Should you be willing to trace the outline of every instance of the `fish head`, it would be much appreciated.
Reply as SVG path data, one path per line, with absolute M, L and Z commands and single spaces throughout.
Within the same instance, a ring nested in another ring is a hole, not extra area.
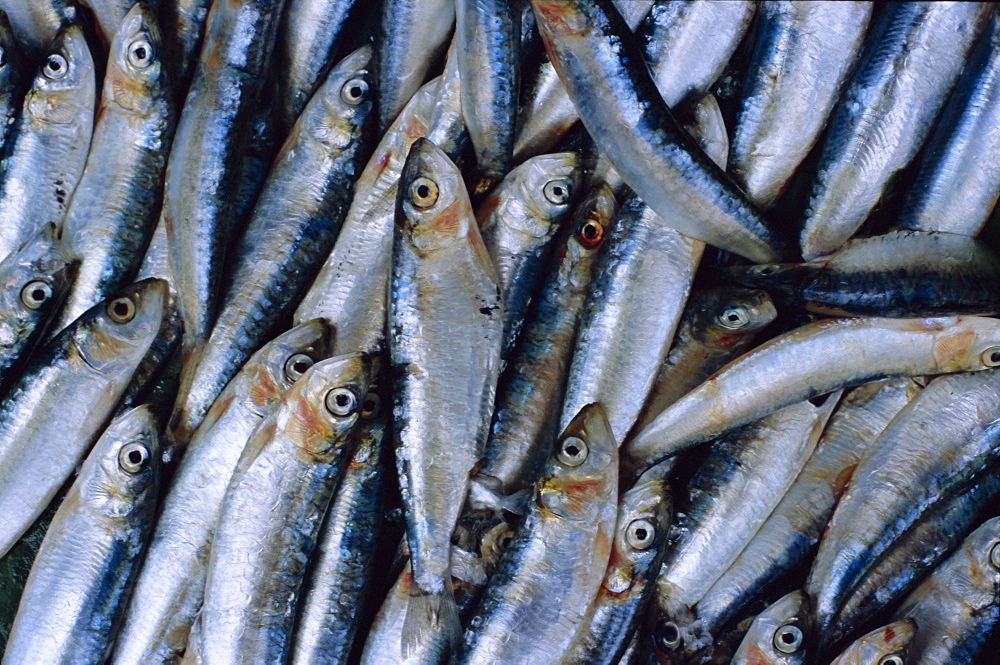
M 754 619 L 732 660 L 733 665 L 795 665 L 805 662 L 806 648 L 809 639 L 810 625 L 810 605 L 808 597 L 804 592 L 797 590 L 784 596 L 770 605 Z
M 305 322 L 279 335 L 255 353 L 246 363 L 237 378 L 239 387 L 236 392 L 248 407 L 254 410 L 259 416 L 264 417 L 274 403 L 280 400 L 290 387 L 298 380 L 316 363 L 329 356 L 332 345 L 332 326 L 324 319 L 314 319 Z
M 107 71 L 104 80 L 102 103 L 110 102 L 130 113 L 141 114 L 146 112 L 158 101 L 166 98 L 168 87 L 166 71 L 162 57 L 162 37 L 153 12 L 145 3 L 141 2 L 134 5 L 125 16 L 112 41 Z
M 976 371 L 1000 366 L 1000 319 L 980 316 L 962 316 L 958 317 L 929 318 L 915 320 L 915 324 L 922 329 L 934 332 L 933 354 L 937 373 L 948 373 L 964 371 Z
M 604 589 L 616 594 L 622 594 L 633 588 L 642 589 L 658 569 L 662 556 L 664 540 L 672 517 L 672 499 L 668 483 L 662 478 L 654 478 L 647 481 L 643 481 L 623 494 L 619 501 L 616 527 L 610 560 L 603 584 Z
M 374 103 L 373 77 L 371 72 L 372 46 L 364 45 L 350 54 L 335 65 L 313 97 L 315 103 L 310 102 L 299 118 L 304 127 L 299 127 L 298 131 L 306 131 L 316 140 L 333 150 L 344 150 L 360 139 L 369 119 L 375 121 L 371 113 Z
M 968 536 L 962 545 L 963 557 L 968 563 L 968 567 L 955 577 L 954 593 L 963 598 L 967 605 L 974 609 L 984 611 L 988 608 L 996 605 L 1000 599 L 1000 516 L 986 521 Z
M 473 232 L 478 235 L 471 206 L 461 173 L 448 156 L 427 139 L 418 139 L 412 145 L 402 173 L 397 197 L 397 224 L 402 224 L 402 236 L 416 251 L 425 253 L 443 249 L 468 239 Z
M 477 216 L 483 229 L 485 224 L 500 225 L 509 233 L 522 234 L 531 238 L 540 239 L 552 236 L 558 228 L 558 222 L 571 206 L 580 185 L 579 158 L 575 152 L 563 152 L 532 157 L 508 173 L 501 184 L 484 200 Z
M 0 92 L 16 87 L 20 78 L 20 73 L 22 62 L 15 35 L 6 13 L 0 10 Z
M 334 357 L 316 363 L 294 384 L 285 396 L 283 411 L 285 415 L 279 426 L 297 445 L 297 454 L 307 460 L 324 462 L 339 445 L 361 417 L 373 369 L 369 355 L 355 352 Z
M 586 288 L 589 284 L 591 273 L 585 266 L 589 265 L 603 246 L 617 211 L 617 200 L 608 185 L 602 183 L 590 191 L 574 212 L 570 227 L 570 234 L 567 244 L 567 252 L 572 258 L 575 266 L 580 266 L 571 276 L 571 281 L 576 288 Z
M 161 328 L 164 317 L 164 307 L 168 289 L 166 280 L 147 279 L 124 288 L 116 294 L 96 305 L 82 315 L 65 333 L 72 336 L 76 351 L 86 364 L 100 373 L 113 373 L 127 367 L 136 367 Z
M 661 579 L 657 580 L 654 598 L 649 614 L 649 635 L 651 650 L 657 663 L 664 665 L 678 665 L 688 662 L 713 645 L 715 640 L 708 634 L 703 622 L 688 605 L 678 599 L 680 594 L 672 584 Z
M 734 343 L 745 335 L 758 331 L 773 322 L 777 316 L 777 310 L 772 300 L 766 291 L 727 287 L 723 287 L 706 291 L 694 314 L 693 334 L 701 342 L 715 346 L 724 347 Z
M 82 113 L 93 113 L 93 101 L 95 97 L 95 77 L 93 60 L 81 28 L 76 25 L 69 25 L 55 38 L 26 98 L 25 108 L 35 119 L 52 124 L 72 124 Z
M 53 312 L 67 292 L 75 263 L 60 240 L 56 225 L 49 223 L 19 249 L 0 263 L 0 348 L 14 346 L 21 341 Z
M 146 499 L 157 492 L 161 458 L 155 417 L 149 406 L 143 404 L 114 419 L 94 446 L 80 474 L 81 501 L 94 510 L 113 518 L 123 517 L 132 513 L 136 506 L 146 503 Z
M 917 631 L 917 623 L 911 618 L 906 618 L 873 630 L 850 644 L 830 665 L 904 665 L 909 646 Z
M 594 499 L 617 496 L 618 461 L 617 446 L 603 407 L 598 404 L 589 404 L 582 409 L 567 426 L 555 443 L 555 449 L 548 462 L 545 474 L 539 484 L 538 499 L 543 508 L 563 519 L 594 522 L 604 506 Z

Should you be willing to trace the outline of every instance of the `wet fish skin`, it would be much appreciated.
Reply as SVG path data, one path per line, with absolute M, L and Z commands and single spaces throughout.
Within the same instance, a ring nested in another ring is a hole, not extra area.
M 155 419 L 148 406 L 141 406 L 116 419 L 101 436 L 84 462 L 79 475 L 54 516 L 30 571 L 2 661 L 6 665 L 48 663 L 103 663 L 140 556 L 154 521 L 160 470 L 160 462 Z
M 816 142 L 859 55 L 873 7 L 871 2 L 785 2 L 761 2 L 758 23 L 758 37 L 748 63 L 743 95 L 734 125 L 730 173 L 752 201 L 763 209 L 772 207 L 796 169 Z M 685 51 L 696 55 L 695 48 Z
M 926 231 L 940 231 L 975 237 L 985 224 L 1000 194 L 1000 166 L 993 157 L 1000 144 L 1000 132 L 996 129 L 1000 116 L 1000 21 L 995 15 L 972 54 L 963 75 L 941 113 L 941 117 L 924 151 L 917 173 L 896 222 L 899 228 Z
M 584 621 L 584 626 L 563 662 L 597 665 L 611 665 L 620 661 L 643 618 L 643 611 L 653 591 L 653 582 L 661 561 L 673 512 L 672 497 L 668 483 L 663 478 L 652 478 L 630 489 L 621 496 L 608 570 Z
M 782 255 L 784 242 L 765 222 L 730 179 L 687 136 L 657 92 L 647 68 L 635 65 L 642 62 L 641 50 L 609 0 L 532 0 L 539 26 L 549 54 L 589 133 L 632 189 L 666 222 L 680 232 L 759 262 Z
M 952 498 L 937 503 L 926 516 L 900 537 L 846 598 L 831 627 L 829 642 L 834 646 L 859 628 L 866 627 L 870 620 L 892 604 L 905 597 L 954 550 L 982 519 L 984 512 L 1000 492 L 1000 478 L 993 474 L 986 474 L 965 491 Z
M 228 486 L 212 546 L 199 625 L 188 646 L 206 663 L 284 662 L 287 657 L 297 597 L 321 522 L 346 463 L 351 432 L 358 421 L 371 376 L 372 364 L 365 354 L 353 353 L 326 359 L 311 366 L 285 394 L 281 402 L 259 425 L 244 449 Z
M 8 386 L 15 379 L 20 360 L 26 359 L 34 345 L 43 336 L 48 321 L 58 308 L 70 286 L 74 263 L 61 242 L 55 224 L 46 224 L 31 240 L 0 263 L 0 365 L 0 386 Z
M 997 321 L 984 317 L 962 316 L 920 319 L 858 318 L 828 319 L 806 325 L 775 338 L 736 359 L 672 405 L 626 445 L 623 451 L 623 473 L 636 475 L 643 470 L 694 445 L 791 402 L 842 388 L 885 378 L 983 370 L 1000 362 L 1000 354 L 993 356 L 1000 341 Z M 780 382 L 765 367 L 783 367 Z
M 975 663 L 982 652 L 1000 617 L 1000 518 L 994 518 L 986 521 L 966 538 L 959 549 L 943 563 L 903 602 L 894 615 L 896 619 L 909 618 L 917 622 L 919 629 L 910 647 L 912 657 L 918 662 L 930 665 Z
M 840 500 L 823 537 L 805 587 L 814 601 L 815 620 L 822 641 L 833 636 L 827 631 L 848 595 L 895 541 L 922 519 L 935 503 L 955 495 L 975 480 L 995 457 L 996 434 L 990 422 L 1000 416 L 1000 397 L 996 391 L 1000 376 L 995 369 L 980 373 L 964 373 L 938 377 L 904 408 L 881 434 L 854 473 L 847 491 Z
M 657 0 L 646 17 L 635 31 L 657 89 L 667 105 L 672 108 L 693 94 L 706 91 L 718 78 L 747 31 L 757 8 L 756 3 L 743 0 L 705 3 L 694 0 L 681 1 Z
M 890 664 L 889 656 L 898 656 L 898 662 L 906 663 L 909 648 L 920 629 L 916 622 L 911 619 L 902 619 L 871 631 L 854 642 L 832 661 L 831 665 L 878 665 L 882 663 Z
M 165 39 L 165 47 L 170 56 L 167 61 L 172 69 L 171 76 L 180 101 L 184 100 L 196 68 L 204 40 L 206 21 L 210 10 L 211 0 L 158 0 L 159 23 Z
M 582 180 L 581 165 L 576 153 L 565 152 L 533 157 L 510 172 L 504 179 L 481 203 L 476 213 L 483 241 L 496 267 L 505 308 L 502 357 L 507 358 L 516 344 L 523 320 L 541 279 L 555 238 L 563 219 L 571 210 Z
M 897 230 L 879 236 L 849 240 L 840 249 L 826 257 L 799 264 L 777 264 L 725 269 L 724 276 L 739 283 L 767 289 L 789 305 L 828 315 L 868 315 L 898 317 L 941 316 L 963 314 L 995 314 L 999 311 L 1000 289 L 994 286 L 1000 274 L 1000 259 L 985 243 L 963 235 Z
M 740 555 L 697 603 L 694 609 L 703 631 L 716 636 L 728 624 L 745 613 L 751 602 L 806 562 L 813 556 L 838 499 L 842 494 L 853 471 L 878 435 L 892 419 L 922 388 L 914 379 L 904 378 L 862 385 L 847 393 L 830 418 L 813 454 L 788 490 Z
M 502 662 L 561 662 L 579 631 L 580 624 L 606 573 L 614 536 L 618 493 L 617 446 L 600 405 L 587 405 L 559 436 L 542 478 L 537 484 L 528 514 L 505 554 L 465 632 L 464 646 L 457 660 L 460 665 Z
M 451 49 L 443 75 L 422 86 L 383 137 L 355 185 L 353 198 L 336 244 L 294 314 L 296 323 L 320 316 L 334 322 L 337 329 L 336 349 L 340 352 L 360 350 L 373 353 L 383 348 L 388 285 L 392 252 L 392 233 L 399 178 L 412 144 L 420 137 L 427 137 L 454 158 L 463 150 L 466 135 L 460 104 L 460 85 L 457 62 Z
M 23 75 L 22 70 L 24 66 L 20 49 L 6 13 L 0 8 L 0 154 L 10 133 L 10 129 L 20 111 L 23 91 L 21 87 Z
M 382 5 L 380 23 L 376 39 L 379 46 L 376 55 L 375 76 L 378 93 L 378 132 L 385 133 L 411 98 L 421 86 L 430 67 L 443 50 L 455 24 L 456 0 L 385 0 Z
M 113 44 L 120 27 L 126 16 L 135 4 L 132 0 L 80 0 L 81 5 L 89 9 L 95 19 L 97 35 L 100 41 L 101 51 L 107 53 Z M 151 0 L 150 6 L 155 9 L 158 0 Z
M 461 73 L 463 114 L 476 155 L 478 171 L 486 177 L 502 178 L 512 167 L 515 124 L 510 120 L 516 116 L 520 82 L 520 26 L 521 14 L 518 0 L 455 0 L 456 38 L 459 43 L 459 68 Z
M 214 3 L 206 22 L 204 43 L 198 65 L 179 120 L 166 172 L 163 205 L 168 234 L 169 258 L 177 283 L 178 303 L 185 325 L 183 344 L 187 354 L 200 347 L 208 337 L 215 316 L 225 251 L 234 228 L 234 196 L 238 187 L 250 125 L 263 88 L 283 0 L 230 0 Z
M 321 320 L 312 320 L 281 334 L 253 355 L 229 383 L 215 402 L 185 451 L 163 500 L 163 505 L 118 636 L 111 663 L 115 665 L 156 665 L 176 662 L 187 644 L 189 630 L 202 604 L 205 578 L 213 538 L 227 487 L 246 444 L 256 428 L 309 366 L 329 355 L 332 332 L 328 324 Z
M 41 0 L 26 2 L 22 0 L 0 0 L 0 9 L 6 13 L 22 52 L 30 62 L 39 59 L 60 31 L 76 21 L 77 15 L 74 4 L 66 0 Z
M 992 5 L 981 3 L 892 2 L 874 24 L 854 74 L 830 119 L 800 238 L 802 255 L 807 261 L 836 251 L 859 227 L 878 202 L 892 174 L 906 166 L 916 154 L 960 74 L 976 38 L 988 20 Z
M 337 63 L 309 103 L 275 161 L 243 236 L 237 244 L 230 282 L 208 340 L 201 348 L 185 359 L 171 423 L 171 439 L 180 447 L 194 432 L 209 407 L 246 359 L 272 335 L 277 325 L 294 307 L 333 246 L 346 213 L 352 187 L 370 148 L 369 118 L 373 105 L 370 90 L 369 66 L 372 55 L 371 46 L 364 46 Z
M 278 75 L 282 122 L 285 127 L 292 127 L 301 112 L 334 63 L 332 59 L 336 54 L 339 38 L 345 23 L 357 0 L 286 0 L 286 5 L 280 26 L 276 54 Z
M 385 414 L 366 409 L 363 419 L 351 436 L 357 439 L 353 456 L 345 470 L 321 529 L 311 571 L 303 585 L 290 661 L 291 665 L 333 665 L 347 661 L 361 620 L 361 611 L 371 583 L 379 523 L 382 517 L 384 485 L 389 468 L 388 446 L 382 445 L 386 427 Z M 368 400 L 380 400 L 378 395 L 370 392 Z
M 53 331 L 60 331 L 93 305 L 114 292 L 134 276 L 155 225 L 161 201 L 162 184 L 176 119 L 172 90 L 162 58 L 162 39 L 151 10 L 144 3 L 137 3 L 125 16 L 113 40 L 87 164 L 68 206 L 62 232 L 69 249 L 80 261 L 70 292 Z
M 94 307 L 37 353 L 0 405 L 0 538 L 0 556 L 4 555 L 44 509 L 83 458 L 113 410 L 130 377 L 159 329 L 166 286 L 161 280 L 148 280 L 123 289 L 116 297 Z M 62 442 L 57 448 L 51 445 L 53 439 Z M 46 464 L 37 464 L 41 456 Z
M 632 430 L 637 433 L 654 420 L 657 415 L 691 390 L 728 362 L 751 348 L 757 334 L 777 318 L 777 311 L 767 292 L 722 287 L 693 292 L 689 297 L 672 346 L 660 369 L 644 406 Z
M 15 251 L 47 223 L 61 224 L 69 201 L 83 172 L 93 129 L 95 101 L 94 65 L 82 32 L 78 26 L 69 26 L 50 45 L 47 59 L 38 72 L 24 100 L 22 110 L 3 159 L 0 180 L 0 256 L 6 257 Z
M 608 235 L 617 210 L 616 198 L 606 186 L 598 185 L 587 194 L 574 211 L 571 223 L 565 225 L 552 258 L 553 271 L 537 296 L 519 344 L 501 380 L 489 436 L 481 463 L 473 482 L 492 489 L 497 496 L 509 495 L 531 487 L 541 474 L 552 438 L 558 434 L 559 409 L 573 352 L 573 342 L 601 247 Z
M 655 603 L 651 618 L 657 649 L 669 658 L 681 651 L 695 652 L 712 644 L 712 638 L 701 625 L 686 619 L 689 613 L 744 550 L 786 493 L 814 450 L 824 427 L 841 395 L 835 394 L 819 407 L 805 401 L 785 408 L 716 440 L 688 484 L 687 498 L 676 521 L 656 583 Z
M 777 600 L 755 618 L 731 661 L 733 665 L 799 665 L 806 662 L 811 627 L 810 622 L 809 599 L 802 591 L 796 590 Z

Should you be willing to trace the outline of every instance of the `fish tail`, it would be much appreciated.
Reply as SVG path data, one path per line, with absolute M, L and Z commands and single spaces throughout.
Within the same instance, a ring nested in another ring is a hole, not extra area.
M 461 636 L 461 627 L 458 610 L 449 576 L 441 591 L 427 591 L 414 584 L 409 596 L 401 634 L 401 654 L 406 658 L 416 654 L 421 645 L 425 644 L 436 635 L 440 636 L 452 650 L 456 650 Z

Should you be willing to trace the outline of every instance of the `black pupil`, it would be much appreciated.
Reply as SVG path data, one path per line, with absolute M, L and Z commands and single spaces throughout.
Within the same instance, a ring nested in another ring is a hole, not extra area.
M 54 58 L 49 60 L 49 68 L 54 71 L 59 71 L 62 66 L 58 59 Z
M 335 399 L 337 405 L 341 407 L 346 407 L 349 403 L 349 397 L 344 394 L 338 394 Z
M 996 363 L 1000 363 L 1000 351 L 995 351 L 991 353 L 990 358 L 991 362 Z
M 761 268 L 760 273 L 763 275 L 767 275 L 771 274 L 775 270 L 771 267 Z
M 568 444 L 565 449 L 566 454 L 571 457 L 575 457 L 581 453 L 579 447 L 573 444 Z
M 558 198 L 562 197 L 564 193 L 562 187 L 556 186 L 552 190 L 554 195 Z
M 740 319 L 738 315 L 734 313 L 732 313 L 727 316 L 727 319 L 732 323 L 737 323 Z
M 137 59 L 142 60 L 146 59 L 147 55 L 146 47 L 140 47 L 135 48 L 134 53 Z
M 131 463 L 136 465 L 142 462 L 142 453 L 136 450 L 132 450 L 128 455 L 128 458 Z
M 679 633 L 677 627 L 671 623 L 667 623 L 662 630 L 662 638 L 667 643 L 675 643 L 679 637 Z
M 307 361 L 303 360 L 297 360 L 293 365 L 293 370 L 297 373 L 301 374 L 308 370 L 310 365 Z
M 583 234 L 585 238 L 590 239 L 594 239 L 597 235 L 597 231 L 596 227 L 592 224 L 586 224 L 583 229 Z
M 781 641 L 786 644 L 793 644 L 795 640 L 794 635 L 790 632 L 784 632 L 781 636 Z
M 419 185 L 417 189 L 417 194 L 419 198 L 423 199 L 428 198 L 430 194 L 430 188 L 426 185 Z
M 647 531 L 642 528 L 638 528 L 635 533 L 636 537 L 641 541 L 645 540 L 647 537 Z
M 370 412 L 374 411 L 376 405 L 374 399 L 366 399 L 364 406 L 365 411 Z
M 349 88 L 349 93 L 352 98 L 359 98 L 362 94 L 362 90 L 360 86 L 356 85 Z
M 127 303 L 119 302 L 114 305 L 114 310 L 115 314 L 121 317 L 125 317 L 129 311 L 129 307 Z
M 41 301 L 45 299 L 46 295 L 44 290 L 40 288 L 36 288 L 36 289 L 32 291 L 32 298 L 37 301 Z

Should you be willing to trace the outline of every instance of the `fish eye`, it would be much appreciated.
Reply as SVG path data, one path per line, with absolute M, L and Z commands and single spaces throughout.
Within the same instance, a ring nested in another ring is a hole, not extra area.
M 759 265 L 761 266 L 756 266 L 751 269 L 752 273 L 758 276 L 764 276 L 764 277 L 772 275 L 778 271 L 779 265 Z
M 990 562 L 995 568 L 1000 569 L 1000 543 L 996 543 L 992 548 L 990 552 Z
M 134 67 L 141 69 L 148 67 L 152 62 L 153 50 L 148 41 L 140 39 L 131 43 L 128 48 L 127 55 L 128 62 Z
M 546 200 L 555 205 L 562 205 L 568 202 L 571 196 L 572 190 L 570 183 L 564 179 L 555 179 L 547 182 L 542 189 Z
M 107 314 L 115 323 L 127 323 L 134 318 L 136 311 L 135 303 L 129 298 L 125 297 L 114 299 L 107 307 Z
M 150 456 L 148 449 L 142 444 L 133 442 L 125 445 L 120 449 L 118 457 L 120 467 L 128 473 L 133 474 L 137 473 L 143 470 L 148 464 Z
M 293 382 L 300 378 L 314 363 L 314 360 L 306 354 L 295 354 L 288 358 L 284 366 L 285 374 L 289 381 Z
M 55 80 L 63 78 L 68 72 L 68 63 L 65 57 L 57 53 L 48 55 L 46 63 L 43 68 L 43 73 L 47 78 Z
M 803 633 L 801 629 L 794 625 L 791 624 L 780 627 L 775 633 L 773 639 L 773 644 L 777 651 L 787 654 L 795 653 L 801 648 L 803 641 Z
M 22 303 L 30 309 L 34 310 L 38 309 L 50 299 L 53 293 L 50 285 L 43 281 L 37 280 L 28 283 L 22 290 L 20 296 Z
M 410 197 L 414 205 L 420 208 L 428 208 L 435 204 L 438 199 L 439 191 L 437 184 L 432 180 L 426 177 L 417 177 L 411 184 L 409 188 Z
M 981 358 L 982 363 L 987 367 L 993 367 L 1000 366 L 1000 346 L 993 346 L 995 347 L 990 347 L 983 351 Z
M 594 220 L 588 219 L 579 228 L 577 234 L 577 238 L 582 245 L 589 250 L 595 248 L 602 242 L 604 234 L 604 227 L 598 222 Z
M 355 105 L 359 104 L 366 99 L 369 91 L 369 86 L 368 82 L 361 78 L 353 78 L 345 83 L 340 92 L 341 99 L 346 103 L 350 105 Z
M 892 654 L 884 657 L 879 661 L 878 665 L 904 665 L 904 661 L 902 657 L 897 654 Z
M 356 396 L 350 389 L 344 388 L 335 388 L 330 390 L 325 399 L 325 403 L 327 410 L 335 416 L 344 417 L 349 416 L 357 410 L 358 406 L 358 401 Z
M 746 326 L 749 322 L 749 317 L 747 313 L 743 308 L 737 307 L 730 307 L 721 312 L 717 318 L 719 324 L 728 329 L 735 330 Z
M 655 528 L 653 524 L 647 520 L 643 519 L 638 519 L 629 524 L 626 531 L 626 540 L 629 546 L 637 550 L 646 550 L 652 545 L 655 537 Z
M 372 419 L 378 416 L 381 408 L 381 398 L 376 392 L 369 392 L 366 396 L 362 406 L 361 417 L 364 419 Z
M 573 467 L 578 466 L 584 462 L 587 458 L 589 451 L 587 444 L 580 438 L 573 436 L 568 436 L 561 441 L 557 456 L 558 461 L 567 466 Z
M 656 633 L 656 640 L 659 646 L 666 650 L 670 651 L 679 649 L 682 644 L 682 639 L 680 630 L 676 623 L 672 621 L 663 621 L 657 626 Z

